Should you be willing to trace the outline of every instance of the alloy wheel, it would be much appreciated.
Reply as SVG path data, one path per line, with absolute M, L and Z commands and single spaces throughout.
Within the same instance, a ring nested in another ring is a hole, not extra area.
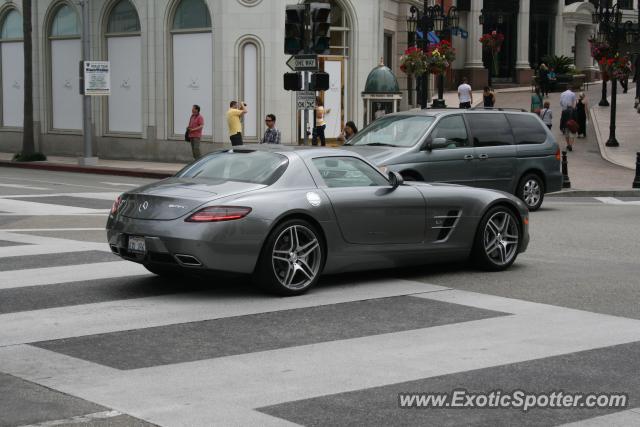
M 513 260 L 517 253 L 519 241 L 519 232 L 517 224 L 511 213 L 504 211 L 498 211 L 490 217 L 485 226 L 483 240 L 485 253 L 490 260 L 498 266 L 503 266 L 508 264 Z
M 273 247 L 272 256 L 272 262 L 273 270 L 277 278 L 281 285 L 291 290 L 300 290 L 310 285 L 314 280 L 318 274 L 321 266 L 322 256 L 322 251 L 318 238 L 312 230 L 302 225 L 293 225 L 284 229 L 278 236 Z
M 541 196 L 542 190 L 540 184 L 536 179 L 531 178 L 526 180 L 523 186 L 523 199 L 527 206 L 531 207 L 535 206 L 539 203 Z

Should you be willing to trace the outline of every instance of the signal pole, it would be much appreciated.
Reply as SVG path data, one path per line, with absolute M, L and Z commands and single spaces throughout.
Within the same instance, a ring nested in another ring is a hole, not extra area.
M 86 94 L 86 87 L 87 81 L 84 82 L 83 107 L 83 138 L 84 152 L 83 157 L 79 159 L 79 164 L 83 166 L 88 165 L 97 165 L 97 157 L 93 157 L 92 148 L 91 112 L 91 97 Z M 90 19 L 89 0 L 82 0 L 80 4 L 82 8 L 82 60 L 80 68 L 81 75 L 84 75 L 84 61 L 90 60 Z

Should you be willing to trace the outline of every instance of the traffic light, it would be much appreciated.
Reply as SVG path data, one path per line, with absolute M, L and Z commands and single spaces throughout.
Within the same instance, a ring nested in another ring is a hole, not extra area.
M 325 91 L 329 89 L 329 74 L 325 72 L 315 72 L 311 74 L 309 90 L 314 91 Z
M 311 23 L 311 43 L 310 48 L 312 53 L 324 55 L 329 54 L 330 50 L 330 29 L 331 23 L 330 18 L 331 6 L 326 3 L 311 3 L 310 7 Z
M 289 73 L 285 73 L 283 77 L 284 77 L 284 90 L 299 91 L 303 89 L 303 81 L 302 74 L 298 72 L 291 72 Z
M 285 32 L 284 53 L 286 54 L 295 55 L 301 53 L 304 49 L 305 19 L 305 5 L 301 4 L 301 5 L 286 5 L 285 28 Z

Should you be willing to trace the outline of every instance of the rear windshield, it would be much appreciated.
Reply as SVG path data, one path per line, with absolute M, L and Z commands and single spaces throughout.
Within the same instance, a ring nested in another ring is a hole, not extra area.
M 271 185 L 281 177 L 288 165 L 288 158 L 280 154 L 261 151 L 235 150 L 229 150 L 208 155 L 182 170 L 176 176 L 182 178 L 189 178 L 208 179 L 218 181 L 235 181 L 267 185 Z
M 429 127 L 434 122 L 434 117 L 421 115 L 411 116 L 397 115 L 399 116 L 392 116 L 382 117 L 376 120 L 356 135 L 347 145 L 361 146 L 365 145 L 380 146 L 410 147 L 416 145 L 421 139 Z

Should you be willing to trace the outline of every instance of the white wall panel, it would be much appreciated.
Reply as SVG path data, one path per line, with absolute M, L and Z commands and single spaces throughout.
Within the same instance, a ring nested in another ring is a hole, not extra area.
M 258 101 L 257 91 L 258 67 L 257 46 L 252 43 L 243 44 L 243 93 L 244 97 L 243 101 L 247 103 L 249 111 L 244 117 L 243 128 L 244 136 L 251 137 L 255 137 L 258 135 L 257 127 Z
M 142 132 L 142 113 L 141 48 L 141 37 L 137 36 L 130 37 L 111 37 L 107 39 L 108 49 L 108 54 L 111 70 L 111 94 L 108 98 L 109 131 L 138 133 Z
M 173 107 L 174 133 L 183 134 L 190 118 L 192 105 L 196 104 L 201 107 L 201 113 L 205 119 L 204 135 L 210 136 L 212 132 L 211 125 L 213 121 L 212 112 L 212 83 L 213 79 L 212 64 L 212 33 L 197 33 L 193 34 L 173 34 L 173 92 L 174 98 Z
M 325 110 L 331 109 L 331 112 L 325 116 L 325 121 L 327 125 L 325 132 L 326 138 L 336 138 L 341 132 L 342 101 L 341 97 L 342 79 L 341 68 L 342 70 L 342 62 L 338 61 L 326 60 L 324 64 L 324 71 L 329 74 L 330 88 L 324 94 L 324 104 Z
M 65 129 L 82 130 L 82 97 L 79 93 L 79 62 L 81 59 L 81 40 L 77 39 L 71 40 L 51 40 L 51 59 L 52 73 L 51 82 L 53 125 L 53 129 Z
M 13 127 L 23 127 L 24 95 L 24 67 L 23 46 L 23 42 L 5 42 L 0 45 L 1 54 L 2 86 L 2 126 Z

